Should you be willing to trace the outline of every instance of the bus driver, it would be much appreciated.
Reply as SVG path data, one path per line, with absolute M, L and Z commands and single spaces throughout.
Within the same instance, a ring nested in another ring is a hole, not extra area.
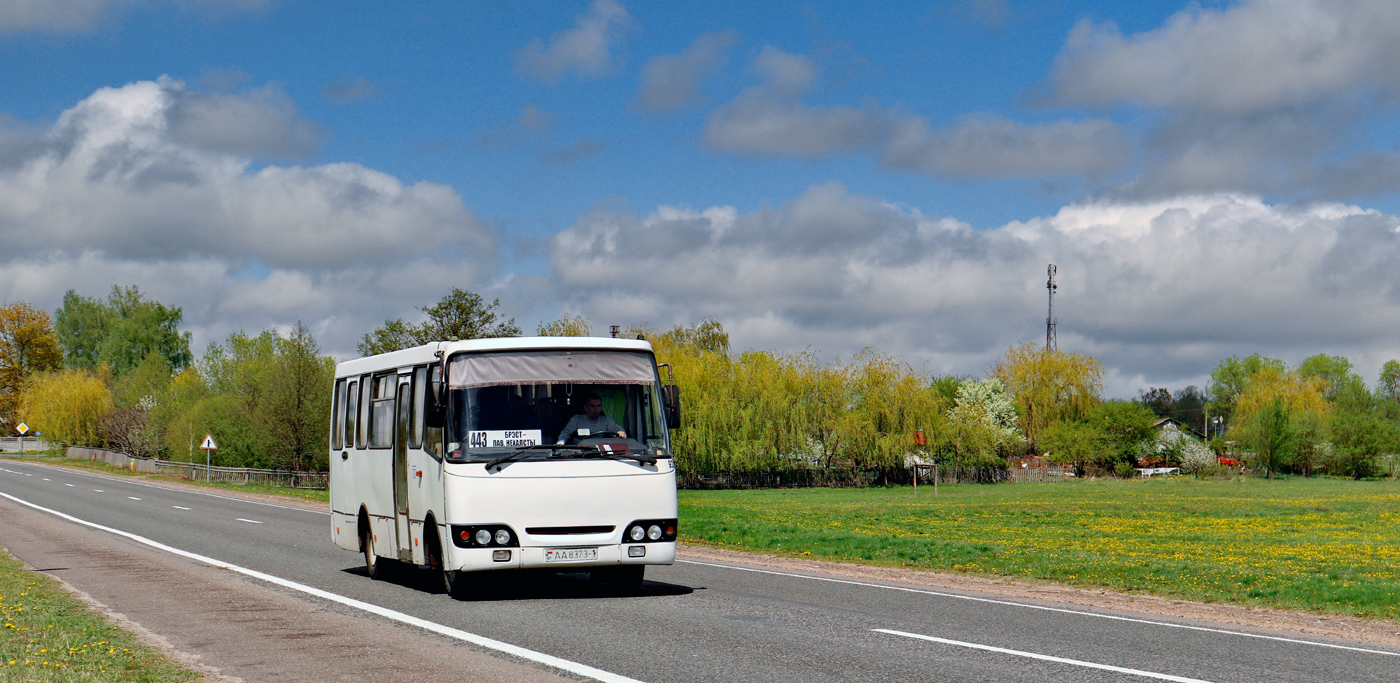
M 581 429 L 586 429 L 590 435 L 597 435 L 601 433 L 613 433 L 622 438 L 626 438 L 626 434 L 621 426 L 602 412 L 602 401 L 598 394 L 590 392 L 584 395 L 583 402 L 584 413 L 572 416 L 559 435 L 557 442 L 562 444 L 572 437 Z

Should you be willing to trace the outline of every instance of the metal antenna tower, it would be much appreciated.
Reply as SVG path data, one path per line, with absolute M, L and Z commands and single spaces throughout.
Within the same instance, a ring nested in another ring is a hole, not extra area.
M 1049 300 L 1046 324 L 1046 340 L 1045 349 L 1052 352 L 1057 350 L 1056 333 L 1056 322 L 1053 316 L 1053 298 L 1057 288 L 1055 281 L 1055 277 L 1057 272 L 1057 268 L 1055 264 L 1049 264 L 1047 270 L 1047 287 Z

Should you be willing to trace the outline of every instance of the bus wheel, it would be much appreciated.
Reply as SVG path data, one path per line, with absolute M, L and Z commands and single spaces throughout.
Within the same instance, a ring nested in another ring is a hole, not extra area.
M 367 528 L 361 528 L 361 545 L 363 550 L 366 572 L 371 579 L 378 580 L 382 579 L 386 577 L 386 570 L 385 561 L 374 553 L 373 546 L 373 537 Z
M 459 600 L 466 599 L 468 582 L 467 576 L 467 572 L 442 570 L 441 573 L 442 580 L 446 593 L 453 598 Z

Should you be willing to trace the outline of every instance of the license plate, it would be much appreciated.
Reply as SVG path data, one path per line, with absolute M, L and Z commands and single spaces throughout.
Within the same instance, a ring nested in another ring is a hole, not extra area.
M 545 549 L 545 562 L 566 562 L 596 560 L 598 556 L 598 548 L 565 548 L 561 549 Z

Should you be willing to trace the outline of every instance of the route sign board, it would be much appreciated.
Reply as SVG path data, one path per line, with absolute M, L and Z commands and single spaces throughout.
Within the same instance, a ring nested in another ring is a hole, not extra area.
M 16 428 L 20 435 L 24 435 L 30 430 L 26 423 L 21 422 Z
M 210 450 L 217 449 L 217 446 L 211 434 L 207 434 L 201 445 L 201 449 Z

